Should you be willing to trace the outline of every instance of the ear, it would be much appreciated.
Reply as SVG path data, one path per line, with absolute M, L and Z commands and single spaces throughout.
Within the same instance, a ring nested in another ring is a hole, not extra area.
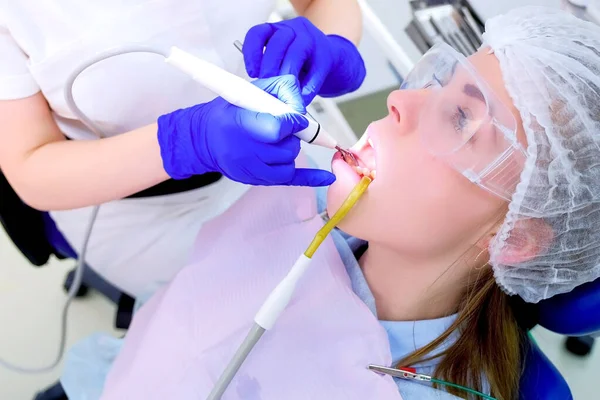
M 515 224 L 500 255 L 496 257 L 497 261 L 507 265 L 514 265 L 531 260 L 544 252 L 550 245 L 554 239 L 554 233 L 551 227 L 543 219 L 526 219 L 518 220 Z
M 494 239 L 499 231 L 503 224 L 503 218 L 495 224 L 485 235 L 479 239 L 475 245 L 480 251 L 488 251 L 490 244 Z

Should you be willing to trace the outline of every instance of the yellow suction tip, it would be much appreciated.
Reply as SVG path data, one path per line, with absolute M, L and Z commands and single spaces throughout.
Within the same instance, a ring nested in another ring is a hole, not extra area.
M 366 191 L 372 181 L 370 177 L 364 176 L 358 184 L 353 189 L 337 211 L 323 227 L 318 231 L 310 245 L 308 247 L 304 254 L 306 257 L 311 258 L 330 232 L 335 228 L 354 206 Z

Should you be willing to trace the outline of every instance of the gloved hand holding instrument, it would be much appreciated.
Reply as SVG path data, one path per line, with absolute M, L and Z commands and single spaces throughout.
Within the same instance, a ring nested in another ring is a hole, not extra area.
M 336 35 L 327 35 L 304 17 L 299 17 L 272 24 L 268 23 L 257 25 L 249 30 L 244 40 L 243 47 L 244 59 L 248 75 L 254 78 L 267 78 L 280 75 L 290 74 L 299 78 L 304 105 L 310 104 L 316 95 L 324 97 L 334 97 L 349 93 L 359 88 L 366 76 L 364 61 L 355 45 L 344 37 Z
M 328 171 L 313 169 L 296 169 L 294 162 L 300 151 L 300 140 L 294 134 L 306 128 L 309 124 L 307 119 L 301 114 L 305 112 L 296 78 L 289 75 L 267 79 L 260 79 L 252 83 L 284 102 L 298 112 L 278 116 L 250 111 L 234 106 L 220 97 L 208 103 L 198 105 L 162 116 L 158 120 L 158 138 L 165 170 L 173 179 L 184 179 L 194 175 L 210 172 L 219 172 L 233 180 L 252 185 L 281 185 L 326 186 L 335 181 L 335 176 Z

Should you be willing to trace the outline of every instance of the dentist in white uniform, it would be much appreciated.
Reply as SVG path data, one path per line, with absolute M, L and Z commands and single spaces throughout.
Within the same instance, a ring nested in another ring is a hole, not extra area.
M 128 54 L 105 61 L 85 71 L 75 83 L 74 94 L 77 105 L 110 137 L 99 140 L 70 112 L 63 98 L 64 85 L 69 74 L 86 59 L 103 50 L 133 43 L 167 46 L 175 45 L 240 75 L 245 75 L 244 57 L 231 44 L 236 40 L 243 40 L 251 27 L 265 22 L 275 6 L 275 0 L 0 0 L 0 168 L 21 198 L 34 208 L 50 211 L 59 229 L 75 249 L 80 248 L 93 205 L 102 204 L 91 238 L 87 255 L 87 264 L 110 282 L 133 296 L 144 294 L 171 279 L 186 262 L 194 240 L 203 223 L 220 213 L 244 193 L 246 186 L 224 178 L 208 186 L 193 184 L 191 188 L 166 189 L 166 194 L 139 197 L 131 196 L 168 180 L 157 139 L 157 118 L 165 113 L 211 101 L 215 96 L 153 54 Z M 357 43 L 361 34 L 360 10 L 355 0 L 291 0 L 295 10 L 326 34 L 337 34 Z M 305 32 L 302 24 L 291 24 L 292 36 L 299 38 L 315 33 L 311 28 Z M 265 46 L 294 47 L 293 40 L 276 43 L 279 39 L 266 35 Z M 209 182 L 215 179 L 215 174 L 201 179 Z

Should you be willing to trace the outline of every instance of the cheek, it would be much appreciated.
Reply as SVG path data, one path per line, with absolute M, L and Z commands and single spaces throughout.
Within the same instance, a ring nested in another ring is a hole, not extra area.
M 382 139 L 377 150 L 377 178 L 370 186 L 367 192 L 359 202 L 339 226 L 344 231 L 365 240 L 374 240 L 397 235 L 397 226 L 414 225 L 406 219 L 416 213 L 424 214 L 428 206 L 417 199 L 431 196 L 425 192 L 430 188 L 422 183 L 431 181 L 433 176 L 436 176 L 435 168 L 432 168 L 430 155 L 424 152 L 418 142 L 409 137 L 395 140 L 388 137 Z M 343 168 L 334 168 L 338 180 L 329 188 L 327 205 L 330 216 L 338 209 L 351 191 L 358 180 L 346 175 Z M 399 225 L 390 228 L 389 221 L 404 221 Z M 431 190 L 434 194 L 439 193 L 435 190 Z
M 401 147 L 397 146 L 394 152 L 389 151 L 394 143 L 387 142 L 385 147 L 386 151 L 378 153 L 377 168 L 377 178 L 370 186 L 367 192 L 351 212 L 340 225 L 341 229 L 350 234 L 366 240 L 381 240 L 385 238 L 395 237 L 409 230 L 428 228 L 422 222 L 422 216 L 427 215 L 445 196 L 447 180 L 440 176 L 440 166 L 433 162 L 430 156 L 408 142 L 403 143 Z M 328 193 L 328 211 L 330 216 L 339 208 L 354 186 L 354 181 L 338 175 L 338 179 L 331 187 Z
M 416 134 L 380 137 L 377 150 L 377 178 L 360 201 L 339 226 L 343 231 L 365 240 L 378 242 L 413 255 L 441 254 L 464 242 L 473 240 L 490 220 L 501 204 L 497 199 L 472 183 L 442 161 L 434 158 L 421 144 Z M 328 192 L 328 211 L 331 216 L 340 206 L 359 180 L 342 171 L 336 173 L 338 179 Z
M 396 232 L 400 236 L 411 236 L 420 242 L 425 238 L 435 232 L 443 235 L 447 233 L 447 229 L 458 221 L 458 217 L 455 212 L 460 203 L 458 192 L 461 177 L 457 175 L 444 164 L 432 158 L 429 154 L 421 153 L 405 154 L 401 170 L 397 170 L 388 176 L 383 176 L 383 185 L 385 189 L 380 202 L 385 215 L 380 215 L 381 220 L 392 220 L 401 222 Z
M 447 254 L 465 243 L 474 243 L 484 225 L 490 221 L 491 209 L 478 195 L 473 196 L 472 189 L 481 190 L 446 167 L 432 165 L 405 177 L 404 185 L 389 191 L 377 201 L 369 211 L 371 217 L 369 235 L 369 239 L 379 241 L 401 252 L 418 257 L 431 256 Z M 463 183 L 474 187 L 464 188 Z
M 433 158 L 428 154 L 413 148 L 411 152 L 398 153 L 395 160 L 382 157 L 378 164 L 378 177 L 371 185 L 367 193 L 339 226 L 343 231 L 365 240 L 382 243 L 403 252 L 416 256 L 442 254 L 464 242 L 474 240 L 499 206 L 498 202 L 487 193 L 470 182 L 445 164 Z M 338 180 L 330 189 L 328 195 L 328 210 L 331 215 L 341 205 L 353 186 Z

